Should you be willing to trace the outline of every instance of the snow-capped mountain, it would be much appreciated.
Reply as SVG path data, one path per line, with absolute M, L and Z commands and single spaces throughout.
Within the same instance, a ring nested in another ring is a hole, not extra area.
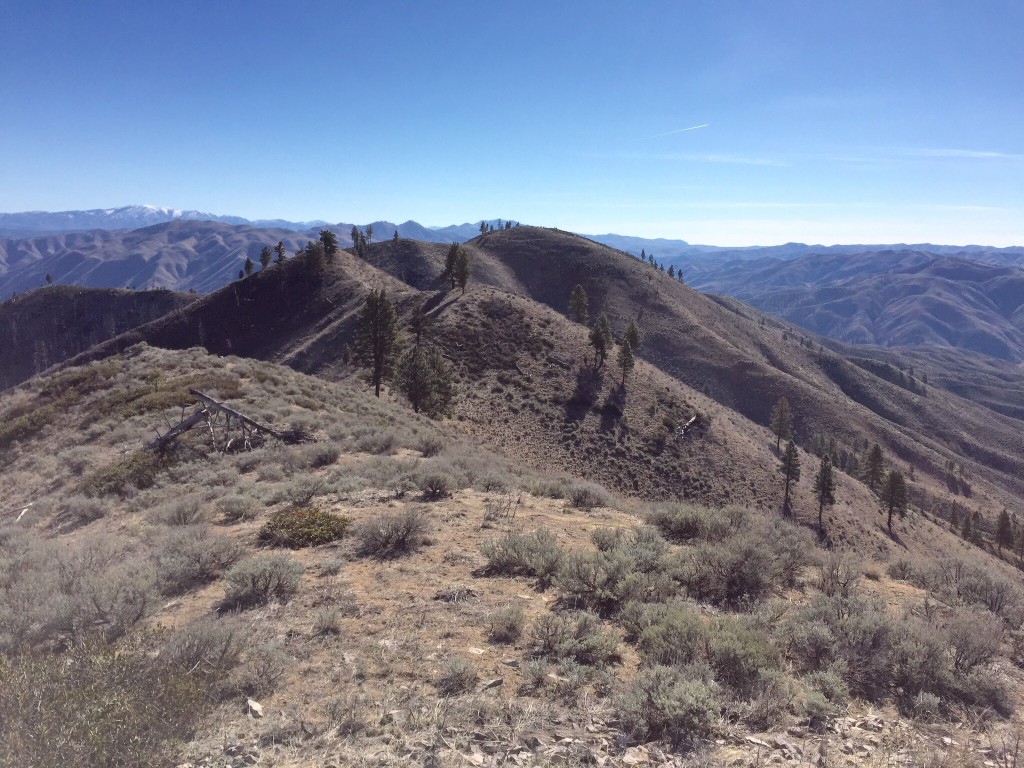
M 115 230 L 132 230 L 173 221 L 209 221 L 237 225 L 249 225 L 301 231 L 325 224 L 321 221 L 295 222 L 280 220 L 263 220 L 253 221 L 237 216 L 223 216 L 195 210 L 186 210 L 148 205 L 132 205 L 123 207 L 74 211 L 52 212 L 36 211 L 13 213 L 0 213 L 0 237 L 22 237 L 36 235 L 87 231 L 96 229 Z

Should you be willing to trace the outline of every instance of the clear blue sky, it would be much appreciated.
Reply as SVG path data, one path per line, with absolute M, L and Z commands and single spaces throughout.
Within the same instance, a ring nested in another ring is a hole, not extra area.
M 613 232 L 717 244 L 876 242 L 1024 244 L 1024 3 L 1019 0 L 848 0 L 660 2 L 270 2 L 213 0 L 154 3 L 0 0 L 0 106 L 0 211 L 61 210 L 146 203 L 244 216 L 357 221 L 414 219 L 436 225 L 500 217 L 595 234 Z

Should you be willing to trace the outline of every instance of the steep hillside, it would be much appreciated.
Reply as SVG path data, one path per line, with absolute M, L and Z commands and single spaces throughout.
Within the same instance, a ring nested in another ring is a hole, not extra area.
M 988 265 L 954 257 L 909 251 L 837 256 L 815 255 L 788 261 L 769 259 L 752 263 L 736 262 L 706 269 L 688 280 L 699 289 L 738 297 L 762 310 L 823 336 L 852 343 L 908 347 L 919 346 L 956 347 L 1019 363 L 1024 357 L 1024 270 Z
M 355 371 L 343 361 L 357 323 L 357 310 L 370 287 L 386 287 L 406 319 L 421 304 L 436 318 L 435 336 L 460 368 L 471 407 L 459 414 L 461 428 L 538 466 L 563 465 L 625 493 L 661 497 L 679 496 L 718 503 L 733 499 L 777 509 L 781 496 L 763 427 L 776 400 L 784 394 L 794 406 L 797 440 L 807 449 L 835 440 L 837 455 L 859 457 L 875 441 L 902 466 L 917 473 L 920 503 L 948 517 L 956 505 L 980 511 L 989 530 L 1003 504 L 1016 505 L 1024 493 L 1024 447 L 1018 421 L 940 388 L 902 381 L 887 368 L 868 365 L 849 351 L 829 352 L 737 302 L 715 301 L 622 254 L 564 233 L 522 227 L 471 241 L 475 273 L 499 286 L 489 290 L 476 282 L 466 294 L 420 291 L 380 271 L 371 261 L 428 286 L 444 249 L 400 242 L 373 246 L 366 261 L 345 252 L 319 276 L 298 260 L 235 283 L 195 303 L 185 311 L 142 327 L 89 351 L 89 360 L 122 351 L 138 341 L 174 348 L 202 346 L 217 353 L 260 357 L 331 378 L 349 378 Z M 570 288 L 580 281 L 591 296 L 591 313 L 607 312 L 617 333 L 635 317 L 644 337 L 639 356 L 652 366 L 645 378 L 651 385 L 631 387 L 624 407 L 613 391 L 613 371 L 591 380 L 584 331 L 562 315 Z M 710 415 L 709 447 L 670 440 L 678 427 L 698 412 Z M 948 462 L 963 464 L 973 483 L 969 500 L 947 490 Z M 813 506 L 804 499 L 797 509 L 807 516 Z
M 195 296 L 167 291 L 129 291 L 106 289 L 91 289 L 57 285 L 35 290 L 0 303 L 0 348 L 3 352 L 3 362 L 0 366 L 0 390 L 15 385 L 55 364 L 81 353 L 99 343 L 182 308 L 194 300 Z

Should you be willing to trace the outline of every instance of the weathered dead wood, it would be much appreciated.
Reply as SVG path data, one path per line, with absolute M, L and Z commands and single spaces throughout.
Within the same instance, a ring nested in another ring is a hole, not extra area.
M 279 433 L 267 426 L 259 423 L 235 410 L 192 388 L 189 388 L 188 392 L 204 404 L 208 409 L 220 412 L 231 418 L 236 419 L 250 429 L 265 433 L 280 439 L 281 435 Z
M 265 434 L 288 442 L 289 435 L 281 433 L 248 417 L 236 410 L 195 389 L 189 388 L 189 392 L 198 402 L 196 410 L 167 432 L 146 445 L 147 450 L 162 450 L 181 435 L 197 425 L 205 422 L 208 428 L 214 449 L 224 453 L 233 447 L 236 439 L 230 436 L 232 421 L 236 422 L 241 433 L 243 447 L 247 450 L 251 449 L 253 438 Z M 223 432 L 225 442 L 223 446 L 219 444 L 217 430 L 214 425 L 218 417 L 224 417 Z
M 204 409 L 200 408 L 171 429 L 166 433 L 146 445 L 146 450 L 159 450 L 163 448 L 182 434 L 205 419 L 207 415 Z

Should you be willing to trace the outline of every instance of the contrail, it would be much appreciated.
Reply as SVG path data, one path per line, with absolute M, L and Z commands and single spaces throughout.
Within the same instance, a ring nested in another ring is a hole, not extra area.
M 702 124 L 689 127 L 655 135 L 647 137 L 645 138 L 653 138 L 662 137 L 675 134 L 699 129 L 709 127 L 710 124 Z

